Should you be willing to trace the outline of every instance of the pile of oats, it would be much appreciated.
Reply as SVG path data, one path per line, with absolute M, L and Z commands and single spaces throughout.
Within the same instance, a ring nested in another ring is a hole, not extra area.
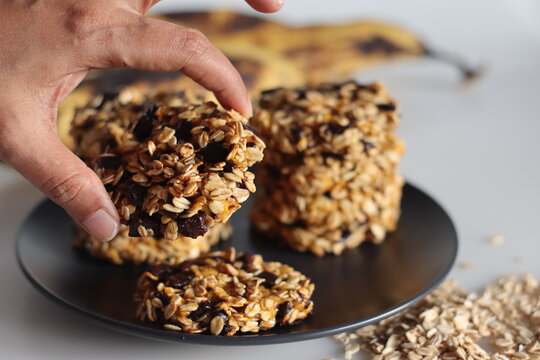
M 400 314 L 376 324 L 359 329 L 352 333 L 341 334 L 335 337 L 344 345 L 346 359 L 350 359 L 361 350 L 368 352 L 377 360 L 405 359 L 416 360 L 426 359 L 479 360 L 540 359 L 540 281 L 531 275 L 505 276 L 479 294 L 462 290 L 452 281 L 447 281 L 431 294 L 414 306 Z
M 264 144 L 253 132 L 245 119 L 236 112 L 222 110 L 213 102 L 196 105 L 182 105 L 181 98 L 175 105 L 146 105 L 119 98 L 111 102 L 102 102 L 96 107 L 87 107 L 77 112 L 72 133 L 76 144 L 75 150 L 99 176 L 109 193 L 121 216 L 122 222 L 129 226 L 129 236 L 165 238 L 171 240 L 181 237 L 197 238 L 205 234 L 214 224 L 225 223 L 255 189 L 254 174 L 248 169 L 263 158 Z
M 151 266 L 139 279 L 136 300 L 139 304 L 137 315 L 140 319 L 161 323 L 165 329 L 193 333 L 206 333 L 229 336 L 239 332 L 257 332 L 269 329 L 275 326 L 295 324 L 307 317 L 314 307 L 310 299 L 314 290 L 314 286 L 311 280 L 289 266 L 276 262 L 264 262 L 261 256 L 244 253 L 237 254 L 233 247 L 225 251 L 210 253 L 174 266 L 166 265 Z
M 383 240 L 387 232 L 395 229 L 399 214 L 401 194 L 404 181 L 398 170 L 398 165 L 404 149 L 404 144 L 393 132 L 398 126 L 399 118 L 395 103 L 380 84 L 362 85 L 352 82 L 336 85 L 327 84 L 305 89 L 280 89 L 264 92 L 261 97 L 252 123 L 268 147 L 259 171 L 259 194 L 252 215 L 252 220 L 257 229 L 282 241 L 299 251 L 310 251 L 320 256 L 326 253 L 340 254 L 344 249 L 355 247 L 365 240 L 379 242 Z
M 129 263 L 130 264 L 176 264 L 186 260 L 195 258 L 209 251 L 211 247 L 216 244 L 221 240 L 227 239 L 231 236 L 232 228 L 229 224 L 215 224 L 206 234 L 195 239 L 187 237 L 180 237 L 175 240 L 165 241 L 151 237 L 129 237 L 128 233 L 129 229 L 125 226 L 122 227 L 118 235 L 109 242 L 103 242 L 93 237 L 81 229 L 78 237 L 75 242 L 75 246 L 84 250 L 92 257 L 104 259 L 118 265 Z

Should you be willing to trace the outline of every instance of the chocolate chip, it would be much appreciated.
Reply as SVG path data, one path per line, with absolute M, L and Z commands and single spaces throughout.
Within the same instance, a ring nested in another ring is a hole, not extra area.
M 390 103 L 386 104 L 379 104 L 377 105 L 378 109 L 382 110 L 383 111 L 392 111 L 396 110 L 396 106 L 393 104 Z
M 200 321 L 206 315 L 210 312 L 214 310 L 215 306 L 214 302 L 208 301 L 204 301 L 206 302 L 201 303 L 198 308 L 190 313 L 188 317 L 193 321 Z
M 168 276 L 168 277 L 165 283 L 166 286 L 173 287 L 178 289 L 182 288 L 190 282 L 195 276 L 195 273 L 191 270 L 187 270 L 189 271 L 185 271 Z
M 177 139 L 181 140 L 185 142 L 189 142 L 191 139 L 191 135 L 192 137 L 191 131 L 193 127 L 192 123 L 186 119 L 180 119 L 180 123 L 176 126 L 175 130 L 175 134 L 177 138 Z
M 205 162 L 212 163 L 217 163 L 223 161 L 225 161 L 230 151 L 222 146 L 224 145 L 220 142 L 214 142 L 209 144 L 205 148 L 200 151 L 200 154 Z
M 276 315 L 276 319 L 278 322 L 282 322 L 287 314 L 292 310 L 292 307 L 290 302 L 288 301 L 285 302 L 278 305 L 278 309 Z
M 97 163 L 99 167 L 106 169 L 116 169 L 120 167 L 121 163 L 121 157 L 117 155 L 103 155 L 97 159 Z
M 248 142 L 246 145 L 246 147 L 255 147 L 256 145 L 256 143 L 254 142 Z
M 373 143 L 363 140 L 361 140 L 361 141 L 364 146 L 364 150 L 367 154 L 369 151 L 369 150 L 375 147 Z
M 261 284 L 267 288 L 270 288 L 274 286 L 276 281 L 278 277 L 277 275 L 271 272 L 265 271 L 263 271 L 257 275 L 256 276 L 265 280 L 265 281 Z
M 179 233 L 185 236 L 192 238 L 196 238 L 205 234 L 208 230 L 208 226 L 204 218 L 204 214 L 199 214 L 186 218 L 177 219 L 178 229 Z

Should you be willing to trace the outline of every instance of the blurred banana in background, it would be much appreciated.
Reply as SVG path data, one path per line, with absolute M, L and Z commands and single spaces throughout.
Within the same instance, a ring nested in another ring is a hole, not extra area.
M 367 21 L 345 24 L 330 24 L 301 27 L 293 27 L 258 17 L 223 10 L 219 11 L 173 13 L 156 17 L 202 31 L 213 43 L 225 53 L 240 72 L 251 95 L 256 97 L 262 90 L 280 87 L 292 87 L 321 82 L 340 82 L 353 78 L 355 74 L 373 65 L 392 60 L 407 58 L 432 58 L 447 62 L 458 70 L 464 79 L 472 79 L 477 75 L 477 71 L 458 59 L 441 55 L 425 45 L 418 36 L 403 28 L 386 23 Z M 75 109 L 86 104 L 94 94 L 116 92 L 128 85 L 139 90 L 160 88 L 169 91 L 188 91 L 208 99 L 213 99 L 211 94 L 180 73 L 154 73 L 125 69 L 109 71 L 92 71 L 85 82 L 65 99 L 59 108 L 58 129 L 63 142 L 70 148 L 72 144 L 69 134 L 70 125 Z

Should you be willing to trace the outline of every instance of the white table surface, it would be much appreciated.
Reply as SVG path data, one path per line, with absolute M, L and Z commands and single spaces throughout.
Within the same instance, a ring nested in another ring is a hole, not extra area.
M 451 275 L 469 289 L 477 289 L 502 274 L 529 272 L 540 276 L 540 238 L 538 230 L 540 219 L 540 118 L 540 6 L 537 0 L 486 0 L 482 1 L 384 0 L 338 0 L 326 1 L 288 0 L 286 7 L 276 17 L 296 24 L 319 20 L 332 21 L 369 17 L 394 20 L 416 30 L 433 44 L 466 56 L 470 61 L 486 64 L 486 76 L 471 87 L 463 87 L 452 68 L 430 61 L 411 61 L 381 66 L 358 75 L 363 80 L 382 79 L 402 105 L 403 117 L 401 133 L 409 146 L 402 168 L 407 178 L 436 197 L 450 212 L 458 228 L 461 244 L 459 260 L 474 263 L 474 269 L 455 268 Z M 148 358 L 191 359 L 320 359 L 328 357 L 341 358 L 341 349 L 334 340 L 327 338 L 291 344 L 251 347 L 214 347 L 163 343 L 120 334 L 91 323 L 42 297 L 23 277 L 14 259 L 14 239 L 17 229 L 30 210 L 43 196 L 11 169 L 0 165 L 0 303 L 0 359 L 144 359 Z M 199 1 L 188 6 L 223 5 L 248 10 L 242 1 Z M 488 244 L 484 239 L 491 234 L 503 234 L 508 241 L 499 247 Z M 187 2 L 166 0 L 157 6 L 162 10 L 181 9 Z

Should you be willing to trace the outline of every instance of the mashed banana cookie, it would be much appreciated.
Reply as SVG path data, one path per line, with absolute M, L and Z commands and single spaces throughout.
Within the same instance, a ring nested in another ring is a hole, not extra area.
M 221 240 L 229 239 L 233 230 L 229 224 L 215 224 L 206 234 L 195 239 L 187 237 L 180 237 L 175 240 L 168 241 L 151 237 L 131 237 L 128 235 L 129 229 L 124 225 L 118 235 L 109 242 L 103 242 L 93 237 L 81 229 L 79 235 L 75 242 L 75 246 L 82 249 L 87 252 L 90 256 L 107 260 L 115 264 L 121 265 L 126 263 L 135 264 L 177 264 L 183 261 L 195 258 L 209 251 L 211 247 Z
M 150 267 L 139 279 L 138 288 L 135 298 L 139 304 L 137 315 L 140 319 L 160 323 L 166 329 L 190 333 L 207 333 L 230 336 L 240 332 L 257 332 L 269 329 L 275 326 L 295 324 L 306 318 L 313 309 L 313 303 L 310 299 L 314 290 L 314 284 L 305 276 L 289 266 L 276 262 L 265 262 L 260 255 L 253 255 L 246 253 L 237 253 L 233 247 L 228 250 L 206 254 L 196 259 L 186 261 L 178 265 L 158 265 Z
M 143 105 L 129 102 L 115 103 L 104 110 L 96 109 L 83 109 L 75 118 L 73 132 L 76 144 L 75 150 L 101 178 L 120 214 L 122 222 L 129 227 L 129 236 L 165 238 L 172 240 L 182 237 L 198 238 L 206 233 L 214 224 L 225 223 L 255 189 L 254 174 L 248 169 L 262 159 L 265 145 L 253 132 L 246 119 L 234 111 L 221 110 L 213 101 L 198 105 L 165 106 L 161 105 Z
M 379 242 L 383 240 L 387 232 L 395 229 L 399 214 L 401 194 L 404 181 L 398 170 L 399 161 L 404 150 L 404 144 L 393 132 L 398 126 L 399 117 L 396 105 L 380 84 L 362 85 L 352 82 L 341 84 L 325 84 L 310 88 L 296 89 L 276 89 L 262 94 L 252 122 L 267 146 L 258 177 L 259 194 L 252 212 L 252 222 L 258 230 L 300 251 L 310 251 L 320 256 L 326 253 L 340 254 L 344 249 L 355 247 L 366 240 Z

